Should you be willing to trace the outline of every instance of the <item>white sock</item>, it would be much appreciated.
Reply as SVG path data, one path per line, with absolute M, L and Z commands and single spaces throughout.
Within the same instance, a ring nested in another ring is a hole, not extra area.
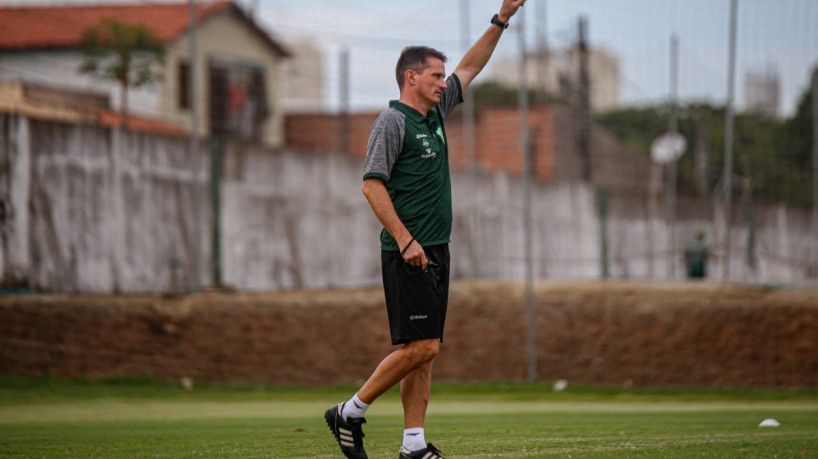
M 358 397 L 356 393 L 350 400 L 346 402 L 343 408 L 342 412 L 342 416 L 344 419 L 355 418 L 359 418 L 364 417 L 365 413 L 369 406 L 370 405 L 361 401 Z
M 403 446 L 410 451 L 416 451 L 421 450 L 427 448 L 424 433 L 424 428 L 410 428 L 404 430 L 403 439 Z

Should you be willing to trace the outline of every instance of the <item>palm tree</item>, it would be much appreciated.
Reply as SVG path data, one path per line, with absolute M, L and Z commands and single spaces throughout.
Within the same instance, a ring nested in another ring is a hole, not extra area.
M 150 84 L 159 78 L 157 67 L 161 68 L 165 52 L 162 42 L 145 25 L 129 25 L 113 19 L 104 19 L 98 25 L 88 28 L 83 34 L 83 60 L 78 71 L 82 73 L 118 81 L 121 89 L 121 107 L 123 127 L 128 128 L 128 87 L 136 88 Z

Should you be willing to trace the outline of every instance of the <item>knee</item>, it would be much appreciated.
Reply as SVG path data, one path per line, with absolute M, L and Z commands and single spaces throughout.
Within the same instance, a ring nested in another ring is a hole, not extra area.
M 423 340 L 410 342 L 406 346 L 410 352 L 413 360 L 418 364 L 421 364 L 433 360 L 439 353 L 439 340 L 435 339 L 428 340 Z

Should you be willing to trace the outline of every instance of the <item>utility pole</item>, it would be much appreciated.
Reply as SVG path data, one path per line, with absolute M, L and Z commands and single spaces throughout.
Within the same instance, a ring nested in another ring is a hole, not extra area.
M 477 173 L 475 113 L 476 109 L 473 90 L 470 84 L 466 89 L 464 96 L 462 123 L 463 150 L 465 157 L 468 177 L 467 182 L 468 199 L 467 204 L 467 223 L 471 236 L 468 240 L 473 241 L 479 240 L 477 233 L 480 229 L 478 224 L 477 215 L 478 202 L 479 198 L 477 191 Z M 469 0 L 460 0 L 461 45 L 464 55 L 469 49 L 471 45 Z M 472 242 L 469 246 L 471 273 L 472 277 L 480 277 L 480 261 L 478 257 L 478 249 Z
M 540 88 L 538 99 L 540 103 L 545 104 L 548 93 L 548 68 L 550 56 L 549 57 L 547 38 L 547 0 L 540 0 L 535 3 L 536 7 L 535 11 L 537 16 L 538 29 L 536 34 L 537 42 L 537 53 L 539 57 L 537 63 L 537 70 L 538 84 Z
M 818 242 L 818 65 L 813 69 L 812 78 L 812 130 L 813 176 L 813 216 L 813 240 Z M 815 255 L 816 259 L 814 263 L 818 264 L 818 252 Z
M 343 47 L 340 52 L 339 79 L 340 85 L 339 89 L 340 99 L 340 110 L 339 147 L 341 152 L 345 153 L 349 152 L 349 111 L 350 93 L 349 89 L 350 57 L 348 47 Z
M 724 193 L 724 210 L 725 228 L 723 240 L 724 253 L 722 282 L 729 281 L 731 252 L 730 246 L 731 240 L 732 186 L 733 152 L 734 122 L 734 102 L 735 80 L 737 20 L 737 0 L 731 0 L 730 7 L 729 47 L 728 68 L 728 85 L 727 106 L 725 118 L 725 153 L 723 179 Z
M 464 149 L 469 168 L 473 170 L 476 168 L 476 152 L 474 134 L 475 136 L 475 107 L 472 88 L 468 86 L 464 99 L 463 133 Z M 464 55 L 471 46 L 470 25 L 469 0 L 460 0 L 460 6 L 461 28 L 461 44 Z
M 190 114 L 189 165 L 191 175 L 191 204 L 193 221 L 190 226 L 192 234 L 191 240 L 192 251 L 189 287 L 194 290 L 198 290 L 200 286 L 201 244 L 201 233 L 199 179 L 199 158 L 197 81 L 198 70 L 196 22 L 196 11 L 195 0 L 188 0 L 189 32 L 188 94 Z
M 210 144 L 210 187 L 211 209 L 211 286 L 218 288 L 222 286 L 221 217 L 221 182 L 223 150 L 227 144 L 225 136 L 211 138 Z
M 670 279 L 675 279 L 676 255 L 676 233 L 675 229 L 676 207 L 677 165 L 678 159 L 674 159 L 668 163 L 669 176 L 667 190 L 667 219 L 669 227 L 670 256 L 668 258 L 668 270 Z M 679 42 L 678 37 L 675 33 L 671 36 L 670 45 L 670 92 L 671 94 L 670 107 L 669 133 L 678 133 L 678 62 Z
M 579 40 L 578 44 L 579 60 L 579 84 L 578 93 L 579 116 L 580 116 L 577 142 L 582 166 L 582 179 L 590 184 L 592 177 L 591 144 L 590 97 L 589 59 L 587 41 L 587 18 L 579 17 Z
M 251 19 L 255 20 L 256 13 L 257 11 L 258 1 L 256 0 L 250 0 L 248 11 L 248 13 Z
M 518 13 L 518 24 L 520 55 L 520 82 L 518 96 L 521 136 L 520 141 L 523 153 L 524 171 L 523 214 L 525 272 L 525 303 L 527 328 L 526 339 L 526 344 L 528 367 L 527 372 L 528 380 L 534 382 L 537 378 L 537 358 L 535 332 L 535 322 L 533 278 L 532 210 L 532 157 L 528 117 L 529 113 L 527 71 L 528 58 L 525 37 L 525 14 L 521 9 Z

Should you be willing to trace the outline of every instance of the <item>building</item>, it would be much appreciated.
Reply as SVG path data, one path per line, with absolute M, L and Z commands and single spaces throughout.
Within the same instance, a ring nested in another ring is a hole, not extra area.
M 781 90 L 780 77 L 777 71 L 774 67 L 768 66 L 765 71 L 749 71 L 745 74 L 744 87 L 745 108 L 747 112 L 757 114 L 767 118 L 775 118 L 779 115 L 780 96 Z
M 465 147 L 462 111 L 456 110 L 446 124 L 449 143 L 449 160 L 453 170 L 468 170 L 473 168 L 484 173 L 501 172 L 519 176 L 523 171 L 523 153 L 520 143 L 520 116 L 517 106 L 497 105 L 479 109 L 475 115 L 475 143 L 478 147 L 472 164 Z M 534 177 L 542 183 L 568 183 L 582 180 L 583 174 L 578 139 L 580 120 L 578 115 L 569 108 L 559 104 L 541 105 L 530 106 L 529 119 Z M 380 112 L 361 112 L 343 116 L 327 113 L 313 113 L 291 114 L 286 117 L 285 134 L 287 147 L 299 151 L 330 153 L 342 151 L 361 158 L 365 157 L 369 130 Z M 592 125 L 590 129 L 591 182 L 595 185 L 607 188 L 613 191 L 634 194 L 646 193 L 651 164 L 649 156 L 632 148 L 599 125 Z
M 575 98 L 579 79 L 579 53 L 576 47 L 557 49 L 533 50 L 528 53 L 527 80 L 530 87 L 540 89 L 551 95 L 560 97 L 567 102 Z M 618 108 L 621 101 L 621 73 L 619 59 L 615 54 L 603 47 L 596 47 L 589 50 L 590 105 L 593 112 L 602 112 Z M 490 63 L 488 70 L 489 79 L 503 85 L 515 87 L 520 83 L 519 61 L 516 56 L 499 56 Z
M 18 81 L 73 91 L 103 91 L 109 94 L 112 107 L 121 111 L 118 83 L 80 74 L 78 69 L 82 60 L 82 39 L 85 31 L 107 18 L 131 25 L 145 25 L 164 43 L 166 52 L 159 82 L 150 87 L 130 91 L 128 109 L 137 116 L 152 117 L 190 129 L 190 103 L 188 91 L 189 60 L 189 15 L 187 1 L 174 3 L 150 3 L 8 7 L 0 8 L 0 81 Z M 291 54 L 282 43 L 264 30 L 235 3 L 222 0 L 198 5 L 196 13 L 196 99 L 199 113 L 197 124 L 200 135 L 232 135 L 274 146 L 282 145 L 283 114 L 280 104 L 282 64 Z
M 326 101 L 324 82 L 324 56 L 321 48 L 312 41 L 305 39 L 297 39 L 290 37 L 282 37 L 287 48 L 292 53 L 292 57 L 283 62 L 282 75 L 282 89 L 279 103 L 283 112 L 287 113 L 324 110 Z

